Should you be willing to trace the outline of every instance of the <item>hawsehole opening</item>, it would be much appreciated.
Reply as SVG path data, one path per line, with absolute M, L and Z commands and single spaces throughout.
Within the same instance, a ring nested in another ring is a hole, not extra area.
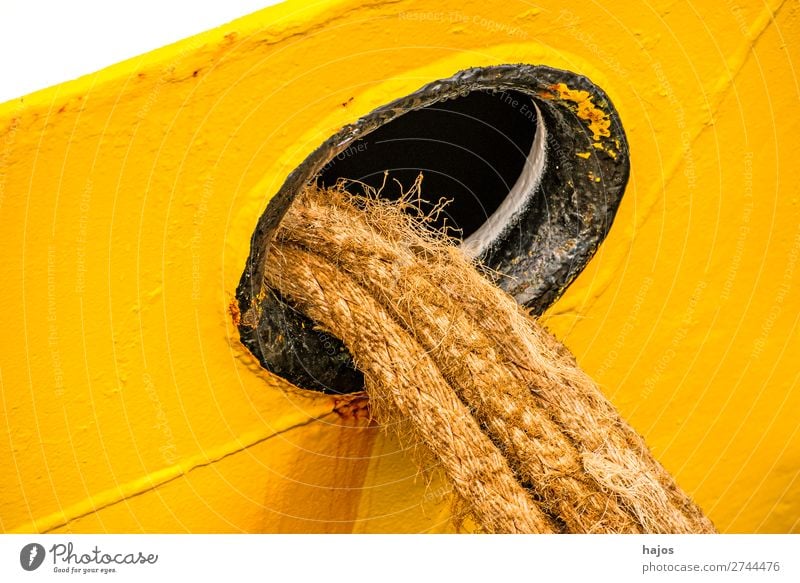
M 453 233 L 464 239 L 477 230 L 501 204 L 525 170 L 537 129 L 537 110 L 530 96 L 514 91 L 473 91 L 465 96 L 433 104 L 407 113 L 373 131 L 341 152 L 322 169 L 319 182 L 323 186 L 331 186 L 342 178 L 364 183 L 377 189 L 384 183 L 384 172 L 389 174 L 381 195 L 393 199 L 398 198 L 403 190 L 413 184 L 419 173 L 423 174 L 422 193 L 425 205 L 434 204 L 443 198 L 451 201 L 433 226 L 440 227 L 446 224 L 461 231 Z M 361 187 L 356 183 L 349 183 L 347 189 L 360 193 Z

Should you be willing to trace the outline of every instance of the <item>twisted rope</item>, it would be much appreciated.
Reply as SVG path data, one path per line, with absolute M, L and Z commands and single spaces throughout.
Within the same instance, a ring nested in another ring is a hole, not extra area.
M 515 301 L 483 276 L 448 238 L 430 231 L 407 210 L 409 199 L 394 204 L 374 197 L 356 197 L 337 189 L 322 191 L 310 187 L 299 197 L 282 222 L 268 256 L 265 282 L 347 346 L 363 374 L 375 417 L 383 424 L 403 427 L 436 458 L 477 521 L 489 532 L 660 533 L 714 533 L 713 525 L 653 457 L 641 437 L 627 425 L 589 377 L 577 365 L 570 352 L 519 307 Z

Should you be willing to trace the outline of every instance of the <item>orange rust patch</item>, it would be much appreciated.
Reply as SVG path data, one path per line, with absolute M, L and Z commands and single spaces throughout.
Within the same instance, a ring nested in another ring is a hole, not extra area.
M 579 118 L 589 122 L 589 128 L 592 132 L 594 141 L 599 141 L 601 137 L 610 137 L 610 119 L 608 114 L 594 104 L 590 95 L 587 91 L 569 89 L 565 83 L 559 83 L 549 87 L 558 99 L 574 103 L 577 107 L 577 114 Z M 542 97 L 548 98 L 544 94 Z
M 334 399 L 334 403 L 333 412 L 337 413 L 342 419 L 370 419 L 370 414 L 369 399 L 366 393 L 361 392 L 343 396 L 339 396 Z
M 228 306 L 228 311 L 232 319 L 234 325 L 237 327 L 239 326 L 241 318 L 241 313 L 236 299 L 232 299 Z

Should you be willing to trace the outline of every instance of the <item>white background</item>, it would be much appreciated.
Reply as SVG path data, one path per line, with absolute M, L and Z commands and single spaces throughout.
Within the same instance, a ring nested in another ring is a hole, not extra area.
M 279 4 L 278 0 L 0 0 L 0 103 L 89 73 L 215 27 L 270 5 Z

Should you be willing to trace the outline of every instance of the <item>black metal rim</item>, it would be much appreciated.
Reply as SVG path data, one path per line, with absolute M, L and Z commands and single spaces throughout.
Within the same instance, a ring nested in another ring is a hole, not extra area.
M 467 69 L 450 78 L 432 82 L 419 90 L 379 108 L 331 136 L 290 173 L 259 219 L 251 240 L 250 253 L 236 292 L 241 318 L 239 324 L 240 339 L 268 370 L 304 388 L 333 393 L 352 392 L 362 389 L 363 379 L 340 342 L 314 330 L 313 323 L 263 286 L 264 260 L 275 230 L 295 196 L 318 176 L 325 166 L 359 139 L 406 113 L 477 91 L 515 91 L 529 95 L 538 107 L 547 130 L 546 161 L 542 177 L 528 197 L 526 205 L 500 239 L 478 258 L 500 276 L 497 283 L 537 315 L 556 301 L 587 264 L 610 229 L 628 180 L 630 163 L 627 142 L 618 113 L 605 93 L 586 77 L 550 67 L 519 64 Z

